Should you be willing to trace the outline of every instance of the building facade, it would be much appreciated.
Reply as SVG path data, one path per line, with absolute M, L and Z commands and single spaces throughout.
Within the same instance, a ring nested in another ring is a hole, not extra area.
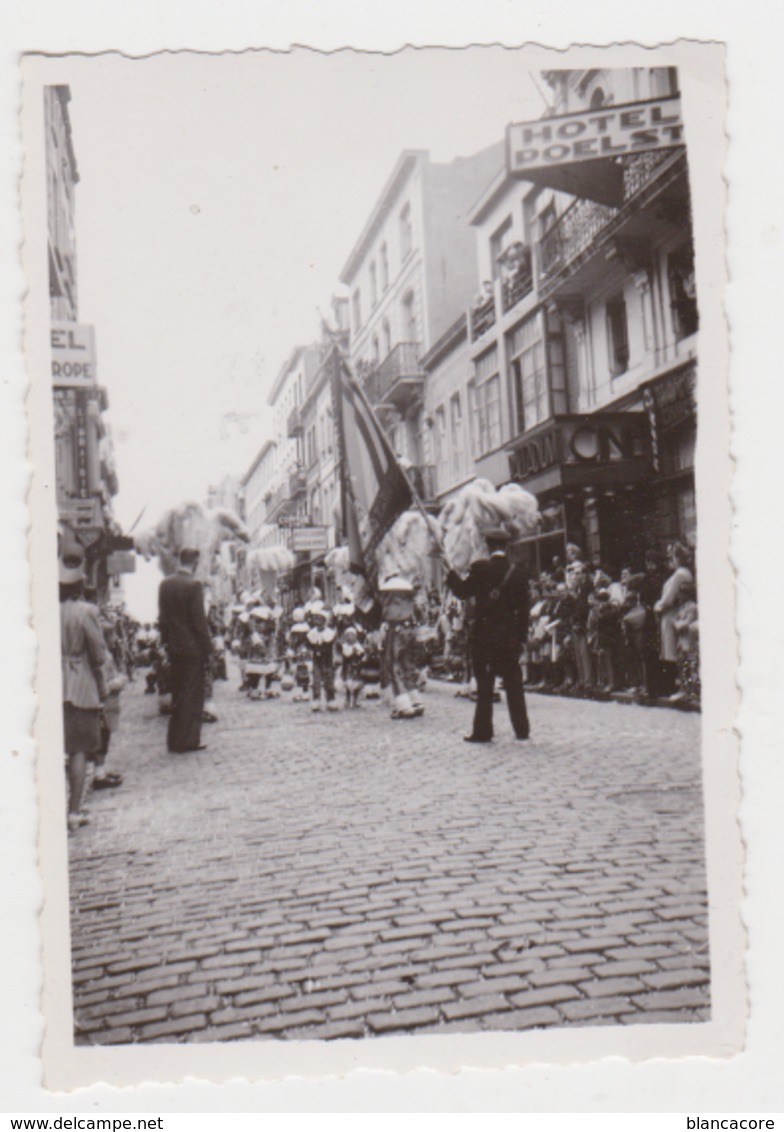
M 619 199 L 612 205 L 595 199 L 596 161 L 571 166 L 572 193 L 502 174 L 487 191 L 470 218 L 478 236 L 480 273 L 490 284 L 468 314 L 471 368 L 464 395 L 475 435 L 468 434 L 476 472 L 498 484 L 512 478 L 537 495 L 543 515 L 541 532 L 519 551 L 540 567 L 563 555 L 566 540 L 578 543 L 589 558 L 613 572 L 625 565 L 641 565 L 644 553 L 676 539 L 693 544 L 696 536 L 694 481 L 695 399 L 698 324 L 687 161 L 683 144 L 606 159 L 619 182 Z M 547 72 L 554 99 L 553 116 L 675 97 L 677 79 L 672 70 L 657 68 L 620 71 Z M 442 405 L 429 409 L 436 420 Z
M 94 327 L 79 323 L 75 213 L 78 173 L 69 114 L 70 90 L 65 86 L 51 86 L 44 89 L 44 110 L 47 189 L 48 259 L 51 327 L 50 339 L 55 431 L 55 469 L 60 549 L 78 546 L 84 550 L 88 580 L 103 598 L 118 599 L 120 574 L 133 568 L 130 539 L 122 537 L 112 514 L 112 498 L 119 490 L 111 431 L 105 416 L 109 401 L 106 388 L 98 383 Z
M 445 334 L 476 288 L 476 246 L 468 224 L 469 209 L 502 163 L 502 146 L 496 145 L 473 156 L 442 165 L 433 163 L 426 151 L 408 150 L 401 154 L 339 277 L 349 290 L 351 317 L 350 360 L 420 495 L 427 501 L 434 500 L 433 453 L 424 408 L 425 371 L 422 360 L 435 342 Z

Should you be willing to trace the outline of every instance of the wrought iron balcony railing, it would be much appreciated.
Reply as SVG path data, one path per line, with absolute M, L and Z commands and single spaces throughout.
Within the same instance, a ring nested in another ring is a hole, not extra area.
M 527 295 L 533 290 L 533 274 L 530 262 L 518 268 L 510 278 L 504 281 L 502 293 L 504 314 L 510 310 Z
M 491 294 L 485 301 L 473 307 L 470 313 L 471 331 L 472 342 L 477 339 L 495 324 L 496 318 L 495 299 Z
M 289 474 L 288 485 L 288 491 L 291 498 L 294 499 L 307 492 L 307 476 L 304 469 L 298 469 Z
M 380 365 L 368 374 L 365 384 L 366 391 L 372 403 L 377 404 L 392 399 L 399 399 L 404 393 L 400 386 L 418 385 L 425 379 L 418 357 L 419 344 L 415 342 L 402 342 L 395 346 Z
M 586 250 L 604 228 L 620 213 L 621 209 L 584 199 L 576 199 L 540 239 L 540 262 L 542 274 L 548 276 L 564 268 Z M 658 167 L 673 154 L 670 149 L 637 154 L 623 159 L 624 206 L 653 178 Z

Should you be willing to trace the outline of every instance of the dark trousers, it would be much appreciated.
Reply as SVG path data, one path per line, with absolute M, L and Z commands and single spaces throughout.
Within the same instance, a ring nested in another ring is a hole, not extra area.
M 472 643 L 472 662 L 477 685 L 477 698 L 472 733 L 475 738 L 486 740 L 493 737 L 493 695 L 496 676 L 500 676 L 503 680 L 509 714 L 516 737 L 527 737 L 529 733 L 529 722 L 527 714 L 519 656 L 521 647 L 517 641 L 500 639 L 490 640 L 475 639 Z
M 170 659 L 170 676 L 172 700 L 172 712 L 169 720 L 167 741 L 169 751 L 178 753 L 196 749 L 200 744 L 205 685 L 204 668 L 204 660 L 201 656 L 181 655 L 173 654 Z

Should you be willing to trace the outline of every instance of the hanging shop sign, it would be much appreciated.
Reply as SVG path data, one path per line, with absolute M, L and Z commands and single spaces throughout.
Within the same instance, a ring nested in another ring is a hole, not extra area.
M 103 527 L 103 517 L 101 501 L 98 497 L 84 499 L 70 498 L 61 501 L 58 505 L 58 512 L 59 520 L 75 530 L 98 530 Z
M 545 487 L 563 485 L 590 485 L 608 482 L 629 482 L 638 480 L 650 471 L 646 417 L 643 412 L 558 416 L 550 422 L 515 441 L 510 452 L 510 470 L 515 481 L 525 483 L 547 476 Z
M 683 128 L 679 96 L 665 98 L 608 107 L 510 125 L 507 129 L 507 154 L 510 174 L 520 176 L 546 166 L 565 164 L 683 145 Z
M 322 526 L 315 526 L 311 527 L 299 527 L 291 530 L 291 549 L 296 552 L 324 553 L 328 548 L 328 541 L 327 528 Z
M 657 472 L 661 470 L 661 441 L 667 434 L 696 419 L 696 363 L 691 363 L 685 367 L 660 377 L 643 388 L 643 402 L 649 419 L 653 467 Z
M 94 385 L 97 379 L 96 372 L 95 338 L 93 326 L 68 322 L 52 322 L 50 333 L 52 382 L 55 386 L 68 387 L 81 387 Z
M 136 557 L 133 552 L 123 551 L 116 551 L 107 555 L 106 564 L 107 573 L 115 576 L 123 574 L 135 573 L 136 569 Z

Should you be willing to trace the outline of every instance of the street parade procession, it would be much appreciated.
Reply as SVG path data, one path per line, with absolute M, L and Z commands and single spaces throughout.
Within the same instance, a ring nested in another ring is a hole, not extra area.
M 530 88 L 531 116 L 480 150 L 435 162 L 427 150 L 401 148 L 379 196 L 379 168 L 368 170 L 367 219 L 347 224 L 349 250 L 325 316 L 314 300 L 313 331 L 286 290 L 288 275 L 262 270 L 244 234 L 263 215 L 270 248 L 283 235 L 277 196 L 216 209 L 197 178 L 185 208 L 175 175 L 158 237 L 175 247 L 145 333 L 82 322 L 91 292 L 86 268 L 76 289 L 74 199 L 96 203 L 92 159 L 109 142 L 80 106 L 76 86 L 45 86 L 63 750 L 57 751 L 63 855 L 70 877 L 73 1039 L 79 1047 L 708 1021 L 711 1018 L 705 849 L 702 823 L 700 620 L 695 486 L 698 321 L 686 149 L 673 67 L 545 71 Z M 172 103 L 171 151 L 203 151 L 226 143 L 222 163 L 233 169 L 230 141 L 208 110 L 208 84 Z M 179 113 L 208 134 L 202 149 L 175 125 Z M 178 309 L 166 286 L 193 299 L 170 333 L 167 320 Z M 259 130 L 268 106 L 246 87 Z M 91 302 L 118 314 L 96 283 Z

